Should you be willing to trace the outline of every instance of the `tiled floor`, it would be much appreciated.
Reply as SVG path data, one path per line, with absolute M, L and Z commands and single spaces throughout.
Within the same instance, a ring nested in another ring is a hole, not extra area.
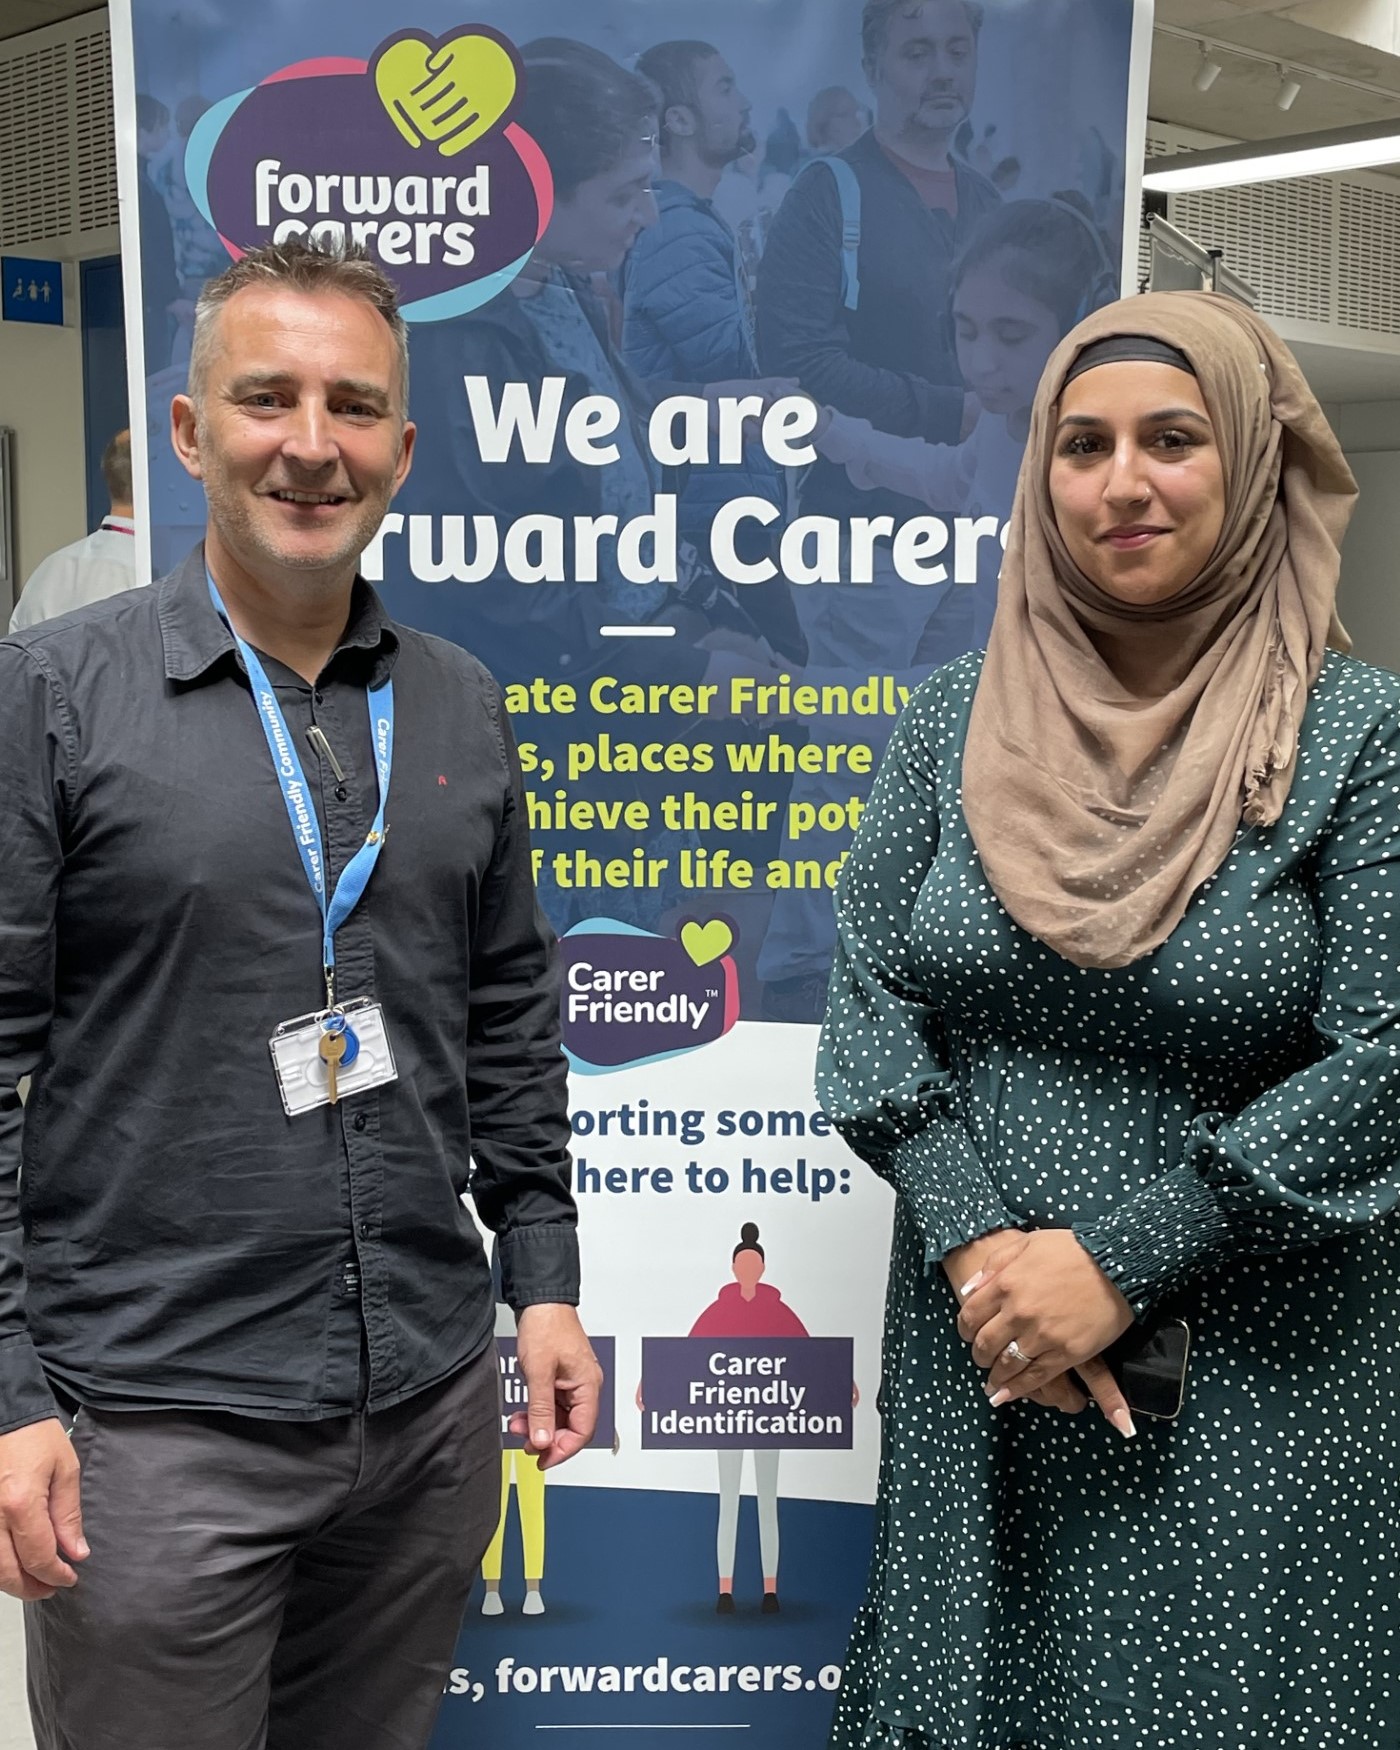
M 30 1731 L 23 1673 L 22 1628 L 22 1610 L 17 1601 L 0 1594 L 0 1750 L 33 1750 L 34 1741 Z

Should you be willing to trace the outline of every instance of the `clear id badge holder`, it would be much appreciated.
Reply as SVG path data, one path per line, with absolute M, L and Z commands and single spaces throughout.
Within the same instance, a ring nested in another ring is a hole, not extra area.
M 268 1042 L 284 1109 L 289 1118 L 397 1080 L 397 1070 L 380 1003 L 360 998 L 284 1022 Z

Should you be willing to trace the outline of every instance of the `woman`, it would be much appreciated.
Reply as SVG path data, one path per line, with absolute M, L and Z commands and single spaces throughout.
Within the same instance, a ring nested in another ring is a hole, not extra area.
M 744 1223 L 732 1257 L 733 1282 L 722 1287 L 715 1301 L 700 1314 L 688 1334 L 695 1338 L 806 1338 L 810 1333 L 775 1288 L 761 1281 L 767 1267 L 756 1223 Z M 763 1578 L 762 1613 L 773 1614 L 779 1610 L 777 1583 L 780 1546 L 777 1491 L 780 1451 L 776 1447 L 752 1450 L 758 1511 Z M 720 1509 L 717 1539 L 718 1613 L 729 1614 L 735 1610 L 733 1586 L 744 1450 L 719 1450 Z
M 1337 444 L 1287 349 L 1244 307 L 1205 293 L 1144 296 L 1091 314 L 1052 355 L 1037 397 L 989 650 L 944 668 L 916 696 L 895 733 L 843 880 L 841 937 L 818 1073 L 823 1101 L 851 1143 L 899 1192 L 885 1352 L 885 1447 L 872 1589 L 859 1617 L 832 1743 L 844 1750 L 1075 1746 L 1077 1750 L 1216 1750 L 1400 1744 L 1391 1481 L 1400 1454 L 1389 1374 L 1400 1317 L 1400 1230 L 1389 1220 L 1400 1182 L 1400 970 L 1400 679 L 1328 652 L 1342 534 L 1356 489 Z M 1173 1303 L 1196 1342 L 1179 1419 L 1135 1423 L 1100 1358 L 1120 1333 Z M 1075 1419 L 1084 1386 L 1105 1413 Z
M 603 290 L 642 231 L 656 221 L 658 93 L 651 83 L 586 43 L 552 36 L 522 45 L 524 93 L 515 118 L 550 164 L 555 199 L 548 225 L 529 263 L 506 291 L 464 319 L 417 325 L 413 369 L 419 378 L 460 385 L 466 372 L 486 382 L 493 407 L 525 388 L 534 399 L 551 380 L 563 382 L 558 430 L 587 398 L 605 397 L 621 410 L 614 461 L 603 467 L 580 462 L 558 436 L 546 459 L 528 459 L 514 440 L 505 461 L 486 461 L 465 392 L 431 397 L 419 422 L 422 460 L 398 506 L 405 511 L 458 507 L 495 518 L 501 530 L 533 515 L 560 518 L 563 583 L 517 582 L 502 557 L 494 576 L 472 586 L 469 615 L 435 583 L 392 579 L 394 610 L 425 628 L 459 634 L 502 682 L 536 677 L 573 685 L 584 700 L 590 682 L 605 674 L 624 684 L 718 684 L 725 699 L 733 675 L 777 678 L 771 638 L 789 653 L 801 648 L 786 584 L 745 590 L 743 602 L 682 545 L 675 581 L 634 582 L 627 573 L 616 532 L 654 514 L 658 497 L 678 488 L 651 455 L 646 424 L 663 395 L 765 393 L 776 384 L 722 382 L 705 386 L 641 381 L 626 367 L 614 344 Z M 677 835 L 661 832 L 661 803 L 673 780 L 624 772 L 594 781 L 589 797 L 611 803 L 648 802 L 656 829 L 643 840 L 651 853 L 669 861 L 667 887 L 610 891 L 604 909 L 611 918 L 648 928 L 685 897 L 675 876 Z M 559 884 L 551 859 L 560 846 L 542 833 L 541 898 L 560 932 L 600 910 L 598 890 Z M 567 774 L 571 745 L 585 739 L 581 718 L 557 713 L 529 725 L 541 770 Z M 670 712 L 628 717 L 629 741 L 670 743 L 708 735 L 703 718 L 687 731 Z M 602 828 L 569 834 L 566 855 L 615 856 L 617 835 Z M 760 866 L 777 849 L 773 833 L 738 835 L 731 850 Z M 689 788 L 708 802 L 730 793 L 699 766 Z M 634 625 L 671 629 L 668 637 L 618 637 L 612 629 Z M 642 537 L 630 570 L 651 565 L 652 542 Z M 596 532 L 608 518 L 616 519 L 614 534 Z

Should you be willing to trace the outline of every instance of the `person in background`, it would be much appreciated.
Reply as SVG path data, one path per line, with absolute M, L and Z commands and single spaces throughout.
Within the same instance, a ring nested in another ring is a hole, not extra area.
M 779 107 L 774 124 L 763 142 L 763 151 L 757 173 L 760 202 L 770 214 L 777 211 L 800 166 L 802 155 L 802 143 L 795 123 L 786 107 Z
M 11 616 L 9 631 L 16 632 L 88 604 L 113 596 L 137 586 L 130 431 L 123 429 L 108 442 L 100 461 L 111 509 L 96 531 L 44 558 L 31 575 Z
M 192 311 L 182 296 L 176 263 L 174 235 L 167 204 L 157 183 L 158 168 L 170 143 L 170 112 L 163 102 L 143 92 L 136 98 L 138 175 L 137 188 L 141 258 L 144 371 L 148 378 L 171 364 L 172 345 L 177 324 Z
M 535 897 L 522 774 L 499 686 L 467 650 L 391 621 L 358 564 L 412 462 L 407 336 L 392 283 L 362 249 L 322 250 L 297 240 L 248 252 L 202 292 L 187 391 L 172 401 L 171 442 L 209 504 L 205 540 L 162 582 L 0 641 L 0 943 L 0 1589 L 25 1601 L 29 1688 L 38 1750 L 297 1750 L 313 1744 L 420 1749 L 429 1740 L 471 1585 L 499 1515 L 501 1433 L 491 1270 L 465 1197 L 499 1242 L 502 1294 L 517 1316 L 528 1409 L 510 1420 L 545 1466 L 567 1460 L 593 1436 L 601 1374 L 577 1316 L 579 1276 L 556 944 Z
M 565 562 L 573 581 L 548 588 L 522 588 L 511 579 L 503 557 L 488 587 L 472 592 L 472 645 L 493 673 L 506 680 L 537 673 L 582 687 L 600 673 L 634 684 L 716 682 L 725 690 L 734 674 L 776 679 L 774 653 L 750 614 L 753 591 L 728 585 L 684 542 L 678 582 L 633 583 L 623 573 L 615 540 L 597 546 L 595 583 L 574 563 L 573 532 L 582 518 L 609 514 L 622 523 L 653 511 L 658 493 L 677 491 L 674 471 L 661 469 L 648 442 L 647 421 L 659 398 L 676 392 L 701 393 L 714 409 L 721 394 L 779 396 L 794 385 L 752 380 L 698 384 L 637 376 L 616 351 L 591 284 L 594 274 L 615 274 L 638 239 L 658 219 L 654 196 L 660 100 L 652 82 L 587 43 L 551 36 L 520 45 L 526 87 L 517 118 L 551 164 L 555 198 L 548 226 L 527 266 L 503 293 L 461 319 L 420 325 L 414 355 L 435 379 L 460 381 L 465 370 L 484 380 L 496 401 L 508 386 L 563 378 L 563 418 L 587 395 L 605 395 L 619 406 L 618 459 L 605 467 L 583 465 L 560 444 L 547 462 L 526 462 L 515 449 L 505 463 L 484 462 L 466 394 L 435 396 L 422 415 L 429 456 L 406 500 L 427 505 L 464 502 L 504 523 L 543 508 L 566 520 Z M 603 779 L 605 800 L 648 800 L 656 824 L 647 843 L 672 860 L 665 887 L 609 892 L 608 916 L 646 928 L 686 897 L 675 871 L 674 838 L 661 827 L 657 799 L 673 785 L 666 775 L 626 769 Z M 560 932 L 597 911 L 598 894 L 586 887 L 558 885 L 547 857 L 540 878 L 540 897 Z M 536 747 L 563 772 L 577 730 L 565 714 L 542 719 Z M 690 732 L 659 710 L 628 724 L 638 739 L 681 740 Z M 673 627 L 674 636 L 615 638 L 606 628 L 620 623 Z M 570 842 L 594 856 L 616 842 L 601 823 Z
M 193 93 L 181 98 L 175 109 L 173 134 L 148 169 L 151 182 L 163 199 L 170 223 L 178 296 L 172 308 L 174 327 L 171 345 L 171 363 L 183 367 L 188 363 L 196 301 L 204 281 L 222 271 L 229 259 L 227 250 L 190 195 L 185 172 L 185 161 L 190 135 L 210 104 L 201 94 Z
M 853 145 L 870 124 L 869 117 L 851 91 L 843 86 L 829 86 L 817 92 L 809 105 L 806 121 L 807 140 L 812 156 L 822 156 L 842 152 Z
M 842 250 L 848 203 L 830 160 L 816 160 L 803 171 L 777 213 L 760 269 L 757 305 L 758 352 L 765 369 L 796 377 L 813 397 L 886 431 L 948 444 L 960 441 L 973 411 L 960 377 L 948 322 L 953 264 L 979 220 L 1000 198 L 984 177 L 950 156 L 950 141 L 975 100 L 981 8 L 968 0 L 866 0 L 862 21 L 863 64 L 877 103 L 874 126 L 836 156 L 859 184 L 858 284 L 850 285 Z M 803 508 L 830 514 L 916 514 L 919 507 L 891 495 L 859 493 L 830 463 L 813 468 L 803 489 Z M 869 614 L 868 590 L 861 590 L 862 614 Z
M 654 185 L 658 219 L 638 234 L 620 274 L 624 306 L 622 357 L 637 377 L 708 384 L 758 377 L 751 307 L 734 233 L 711 202 L 725 168 L 754 147 L 749 100 L 740 92 L 732 68 L 713 46 L 697 40 L 660 43 L 639 56 L 635 69 L 659 91 L 660 177 Z M 781 510 L 786 498 L 782 471 L 756 442 L 747 444 L 743 463 L 711 465 L 692 471 L 679 501 L 681 532 L 708 559 L 710 527 L 717 509 L 736 496 L 760 496 Z M 763 585 L 748 594 L 748 606 L 773 644 L 795 655 L 797 634 L 788 585 L 779 580 L 773 589 Z M 773 533 L 755 522 L 747 525 L 758 537 L 741 556 L 748 563 L 772 557 Z M 782 610 L 776 624 L 763 623 L 763 608 Z
M 1047 359 L 1065 333 L 1090 310 L 1117 297 L 1117 277 L 1107 247 L 1080 197 L 1071 193 L 1044 201 L 1018 201 L 994 209 L 983 218 L 955 266 L 953 313 L 959 368 L 981 411 L 970 436 L 959 445 L 942 445 L 877 431 L 867 422 L 826 409 L 814 440 L 821 454 L 845 466 L 852 483 L 866 490 L 886 488 L 918 500 L 939 516 L 1006 516 L 1012 504 L 1035 393 Z M 972 648 L 985 647 L 993 619 L 1002 554 L 998 541 L 979 541 L 977 578 L 966 586 L 973 596 Z
M 982 8 L 971 0 L 866 0 L 862 15 L 862 62 L 876 102 L 875 124 L 842 153 L 814 161 L 801 172 L 777 213 L 760 267 L 757 306 L 758 354 L 764 369 L 795 376 L 816 400 L 881 431 L 950 446 L 969 435 L 979 408 L 960 376 L 950 317 L 954 262 L 1000 196 L 982 176 L 950 155 L 951 140 L 975 101 Z M 961 654 L 973 644 L 973 593 L 947 582 L 914 588 L 896 574 L 888 549 L 881 549 L 868 582 L 846 581 L 793 592 L 807 651 L 807 681 L 843 683 L 881 672 L 912 688 L 936 665 Z M 820 1020 L 834 938 L 832 909 L 825 893 L 780 892 L 758 964 L 768 1019 L 799 1022 Z M 863 490 L 834 462 L 822 457 L 807 471 L 798 497 L 800 512 L 837 518 L 888 516 L 898 525 L 928 512 L 924 503 L 886 488 Z M 857 726 L 832 718 L 821 727 L 832 740 L 847 740 Z M 834 834 L 823 852 L 834 859 L 846 845 Z

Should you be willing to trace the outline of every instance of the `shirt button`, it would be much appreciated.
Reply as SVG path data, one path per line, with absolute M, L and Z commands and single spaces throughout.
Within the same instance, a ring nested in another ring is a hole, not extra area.
M 343 784 L 338 784 L 335 789 L 334 794 L 337 800 L 344 803 L 348 797 L 348 792 L 346 788 Z
M 324 704 L 324 695 L 322 691 L 318 689 L 313 692 L 314 701 L 318 705 Z
M 353 1127 L 356 1131 L 360 1132 L 364 1131 L 367 1125 L 367 1118 L 364 1112 L 357 1112 L 353 1119 Z
M 358 1230 L 359 1236 L 363 1239 L 369 1238 L 371 1231 L 371 1227 L 369 1223 L 363 1221 L 358 1224 Z

